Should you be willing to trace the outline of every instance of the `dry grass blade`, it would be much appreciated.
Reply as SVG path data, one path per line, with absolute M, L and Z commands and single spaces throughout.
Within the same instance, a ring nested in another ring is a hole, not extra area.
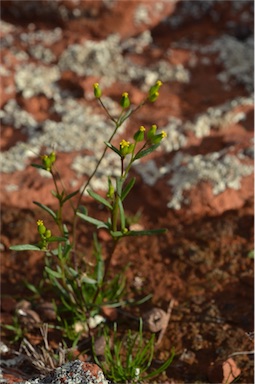
M 36 349 L 25 337 L 21 344 L 20 352 L 25 352 L 26 356 L 30 358 L 32 364 L 42 373 L 47 373 L 53 369 L 66 363 L 66 351 L 60 346 L 56 353 L 50 346 L 48 340 L 48 324 L 44 324 L 40 329 L 42 336 L 44 345 L 40 346 L 39 345 Z
M 166 331 L 169 321 L 171 316 L 172 310 L 175 304 L 175 300 L 173 299 L 171 299 L 168 306 L 166 319 L 165 320 L 164 325 L 161 330 L 155 347 L 158 348 Z

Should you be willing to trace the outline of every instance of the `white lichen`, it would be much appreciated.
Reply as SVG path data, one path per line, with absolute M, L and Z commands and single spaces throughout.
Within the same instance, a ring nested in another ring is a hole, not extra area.
M 108 177 L 116 178 L 116 177 L 120 176 L 120 160 L 118 156 L 114 153 L 109 151 L 107 152 L 90 184 L 90 187 L 95 190 L 107 191 L 108 187 Z M 73 161 L 71 167 L 79 176 L 90 176 L 94 170 L 98 162 L 98 157 L 94 156 L 87 156 L 77 155 Z
M 220 72 L 218 76 L 219 80 L 223 82 L 227 88 L 230 80 L 234 80 L 238 84 L 243 84 L 249 92 L 253 91 L 254 60 L 254 37 L 252 36 L 244 41 L 240 41 L 233 37 L 228 35 L 224 35 L 214 41 L 214 42 L 211 46 L 211 51 L 219 51 L 219 56 L 218 61 L 224 65 L 224 70 Z
M 14 99 L 10 99 L 5 105 L 3 109 L 4 110 L 0 110 L 0 117 L 2 118 L 2 122 L 6 125 L 8 125 L 12 126 L 16 129 L 18 129 L 22 128 L 26 129 L 27 133 L 31 135 L 34 134 L 35 131 L 38 126 L 38 123 L 31 114 L 21 108 Z
M 18 92 L 20 91 L 25 98 L 29 98 L 35 95 L 42 93 L 49 98 L 53 97 L 54 92 L 56 87 L 54 83 L 60 78 L 60 72 L 57 66 L 52 66 L 48 67 L 34 64 L 34 63 L 25 64 L 20 66 L 16 69 L 15 78 L 15 82 L 16 88 Z
M 192 131 L 195 133 L 196 137 L 201 138 L 209 135 L 212 128 L 220 130 L 218 129 L 226 128 L 231 125 L 235 124 L 243 120 L 245 120 L 246 116 L 244 112 L 235 112 L 234 109 L 239 106 L 253 106 L 253 97 L 238 97 L 215 107 L 209 107 L 206 112 L 200 114 L 195 117 L 194 121 L 186 121 L 183 127 L 184 131 Z
M 144 24 L 148 25 L 150 23 L 150 19 L 148 7 L 147 8 L 146 4 L 141 4 L 137 6 L 134 15 L 134 24 L 137 26 Z
M 133 81 L 138 81 L 142 83 L 148 83 L 147 79 L 153 77 L 153 81 L 160 79 L 165 82 L 170 81 L 189 82 L 189 71 L 181 65 L 173 66 L 166 61 L 162 60 L 148 68 L 143 67 L 135 64 L 123 56 L 123 50 L 128 47 L 124 41 L 123 45 L 118 34 L 108 36 L 108 38 L 99 42 L 87 40 L 82 44 L 78 44 L 70 45 L 61 56 L 59 62 L 59 67 L 61 71 L 69 69 L 80 76 L 96 76 L 101 77 L 100 84 L 104 86 L 109 86 L 116 81 L 128 82 Z M 138 36 L 136 45 L 133 39 L 128 48 L 135 51 L 144 49 Z
M 170 171 L 173 173 L 167 184 L 171 187 L 172 197 L 167 206 L 173 209 L 180 209 L 183 203 L 188 203 L 188 201 L 184 201 L 183 192 L 188 191 L 203 181 L 211 183 L 213 195 L 217 195 L 230 188 L 238 191 L 241 187 L 241 181 L 244 176 L 250 176 L 253 172 L 253 166 L 242 163 L 237 156 L 227 154 L 225 150 L 222 151 L 210 153 L 204 156 L 200 155 L 193 156 L 179 152 L 174 157 L 172 161 Z

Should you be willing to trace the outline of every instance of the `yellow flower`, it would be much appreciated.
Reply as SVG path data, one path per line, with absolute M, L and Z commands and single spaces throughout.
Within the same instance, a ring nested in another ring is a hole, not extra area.
M 37 220 L 37 225 L 40 226 L 44 225 L 43 220 Z
M 156 84 L 152 86 L 149 91 L 149 101 L 153 102 L 156 101 L 159 95 L 159 91 L 158 93 L 160 87 L 161 87 L 163 83 L 159 80 L 155 83 Z
M 120 143 L 120 147 L 122 148 L 129 147 L 130 143 L 130 142 L 123 139 Z
M 144 133 L 146 130 L 144 126 L 140 126 L 139 130 L 135 133 L 133 137 L 135 138 L 133 139 L 137 142 L 140 142 L 144 140 Z
M 129 97 L 127 92 L 124 92 L 122 95 L 121 99 L 120 104 L 121 105 L 123 109 L 128 108 L 130 106 L 130 102 Z
M 102 94 L 101 87 L 100 89 L 99 83 L 94 83 L 93 86 L 94 90 L 94 94 L 96 98 L 100 98 Z
M 167 137 L 167 133 L 164 131 L 161 132 L 162 139 Z

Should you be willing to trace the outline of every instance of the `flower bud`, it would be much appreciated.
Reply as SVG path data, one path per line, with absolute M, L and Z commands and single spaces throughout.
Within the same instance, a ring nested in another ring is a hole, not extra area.
M 39 247 L 42 251 L 46 251 L 48 246 L 48 245 L 47 241 L 42 239 L 39 243 L 38 245 Z
M 164 131 L 161 132 L 162 139 L 167 137 L 167 133 Z
M 134 139 L 136 142 L 140 142 L 144 140 L 144 134 L 145 130 L 144 126 L 140 126 L 139 130 L 134 134 Z
M 161 142 L 162 140 L 163 139 L 167 137 L 167 133 L 164 131 L 163 131 L 159 134 L 155 135 L 150 138 L 151 145 L 152 144 L 157 144 Z
M 52 154 L 49 155 L 50 162 L 51 160 L 51 165 L 53 165 L 53 164 L 56 160 L 56 154 L 54 151 L 50 153 Z
M 45 232 L 45 238 L 48 239 L 51 237 L 51 230 L 47 229 Z
M 128 154 L 132 153 L 132 152 L 134 148 L 134 144 L 131 144 L 130 142 L 123 139 L 120 143 L 120 152 L 122 157 L 124 157 Z
M 147 138 L 150 139 L 154 137 L 156 133 L 157 127 L 157 125 L 153 124 L 155 125 L 152 125 L 147 135 Z
M 94 91 L 94 95 L 96 98 L 100 98 L 102 94 L 102 92 L 100 87 L 98 83 L 94 83 L 93 85 Z
M 155 85 L 150 88 L 149 93 L 149 101 L 153 102 L 156 101 L 159 95 L 159 91 L 158 93 L 160 87 L 162 86 L 162 83 L 159 79 L 155 84 Z
M 162 85 L 162 83 L 159 79 L 155 84 L 155 85 L 150 88 L 149 92 L 149 96 L 150 96 L 156 93 L 156 91 L 157 93 L 159 89 Z
M 108 177 L 108 188 L 107 197 L 111 199 L 113 199 L 114 195 L 114 188 L 111 181 L 110 177 Z
M 44 234 L 46 231 L 46 227 L 44 225 L 42 220 L 38 220 L 37 222 L 37 226 L 38 232 L 40 235 Z
M 50 171 L 51 171 L 52 162 L 48 156 L 47 155 L 43 155 L 42 158 L 42 162 L 45 169 L 45 170 Z
M 158 135 L 155 135 L 151 138 L 150 139 L 151 144 L 159 144 L 162 140 L 162 135 L 160 134 L 156 134 Z
M 122 97 L 120 103 L 121 107 L 124 109 L 128 108 L 130 105 L 130 101 L 128 95 L 127 91 L 126 93 L 125 91 L 122 95 Z
M 149 96 L 149 101 L 151 102 L 155 102 L 157 99 L 159 95 L 159 94 L 160 93 L 156 92 L 150 95 Z

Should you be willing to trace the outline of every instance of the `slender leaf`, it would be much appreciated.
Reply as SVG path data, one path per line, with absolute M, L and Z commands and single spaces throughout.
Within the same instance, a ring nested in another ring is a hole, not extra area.
M 79 212 L 76 214 L 82 219 L 97 226 L 97 228 L 107 228 L 108 230 L 108 225 L 102 221 L 95 219 L 89 216 L 83 214 Z
M 45 205 L 35 201 L 33 201 L 33 203 L 41 208 L 50 214 L 54 219 L 55 221 L 57 217 L 54 211 Z
M 70 243 L 69 236 L 69 231 L 66 225 L 67 224 L 63 224 L 63 228 L 64 236 L 66 239 L 67 243 L 71 244 Z
M 40 296 L 41 296 L 41 294 L 37 287 L 35 285 L 31 284 L 26 281 L 25 282 L 25 286 L 29 289 L 34 293 Z
M 117 177 L 116 180 L 116 190 L 119 197 L 121 197 L 122 193 L 123 183 L 124 183 L 124 179 L 120 178 L 122 177 Z
M 133 300 L 134 299 L 128 300 L 124 303 L 127 305 L 133 306 L 136 305 L 139 305 L 151 299 L 153 296 L 152 294 L 148 294 L 148 295 L 144 297 L 137 301 Z
M 124 201 L 124 200 L 129 193 L 130 191 L 133 187 L 135 183 L 136 179 L 134 176 L 128 183 L 122 192 L 121 196 L 121 200 Z
M 53 270 L 46 266 L 45 265 L 45 269 L 48 274 L 48 275 L 52 276 L 56 278 L 61 278 L 62 276 L 61 272 L 58 272 Z
M 79 193 L 79 189 L 69 194 L 63 199 L 62 203 L 64 203 L 68 200 L 70 199 L 78 193 Z
M 111 236 L 116 237 L 120 237 L 124 236 L 122 232 L 120 231 L 110 231 Z
M 121 152 L 114 146 L 110 143 L 109 142 L 105 142 L 106 145 L 115 152 L 121 157 L 122 157 Z
M 66 267 L 67 270 L 73 278 L 76 278 L 78 276 L 78 272 L 74 269 L 70 267 Z
M 119 126 L 132 114 L 133 110 L 131 107 L 120 119 L 119 122 Z
M 92 284 L 93 285 L 97 284 L 97 281 L 94 279 L 87 276 L 83 276 L 81 280 L 82 283 Z
M 100 244 L 98 241 L 98 239 L 96 233 L 93 234 L 94 246 L 94 251 L 97 262 L 96 261 L 95 271 L 96 277 L 99 285 L 103 282 L 104 272 L 104 261 L 102 257 L 102 252 Z
M 104 205 L 110 209 L 112 210 L 113 208 L 112 206 L 108 201 L 98 194 L 91 190 L 90 191 L 89 189 L 88 194 L 97 201 Z
M 88 212 L 87 208 L 82 205 L 79 205 L 78 210 L 79 212 L 85 215 L 89 214 L 88 213 Z
M 164 371 L 169 367 L 173 360 L 175 355 L 175 351 L 174 348 L 172 348 L 171 353 L 171 355 L 168 360 L 163 363 L 159 368 L 154 370 L 154 371 L 149 374 L 147 374 L 144 378 L 143 376 L 143 380 L 148 380 L 146 379 L 154 377 L 160 374 Z
M 65 244 L 63 251 L 63 258 L 66 258 L 69 254 L 70 250 L 71 252 L 72 246 L 69 244 Z
M 158 148 L 160 144 L 155 144 L 150 147 L 137 153 L 137 154 L 134 158 L 134 160 L 136 160 L 148 155 L 149 154 Z
M 56 255 L 58 256 L 59 260 L 62 260 L 63 258 L 63 249 L 61 244 L 59 242 L 57 251 Z M 57 249 L 53 250 L 56 251 L 56 250 Z
M 44 251 L 41 248 L 36 245 L 27 244 L 23 244 L 21 245 L 14 245 L 9 248 L 10 250 L 21 251 Z
M 30 165 L 36 168 L 41 169 L 42 169 L 46 171 L 45 166 L 39 164 L 33 163 Z
M 58 198 L 59 195 L 58 194 L 55 190 L 51 190 L 51 194 L 55 197 Z
M 47 238 L 47 242 L 65 242 L 68 240 L 64 237 L 52 236 L 48 239 Z
M 125 214 L 122 202 L 119 198 L 118 202 L 119 208 L 120 218 L 121 230 L 124 231 L 125 227 Z

